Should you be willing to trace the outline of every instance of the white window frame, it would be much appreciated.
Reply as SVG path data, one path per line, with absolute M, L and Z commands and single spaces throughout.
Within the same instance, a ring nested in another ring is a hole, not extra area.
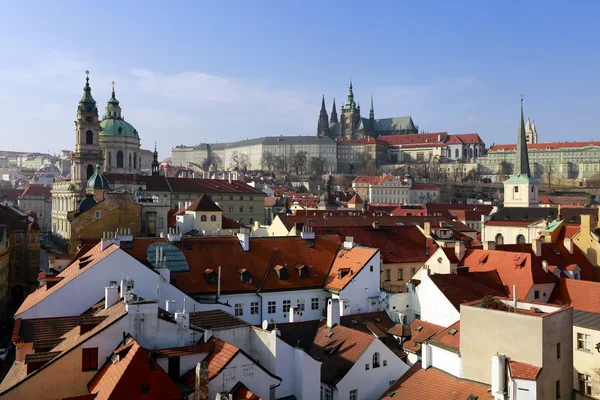
M 354 389 L 349 391 L 349 400 L 358 400 L 358 389 Z
M 234 306 L 234 315 L 237 316 L 243 316 L 243 303 L 236 303 Z
M 259 302 L 251 302 L 250 307 L 250 314 L 253 315 L 257 315 L 259 312 Z
M 267 312 L 269 314 L 275 314 L 276 312 L 276 301 L 268 301 L 268 305 Z
M 319 308 L 319 302 L 320 304 L 319 298 L 311 298 L 311 310 L 318 310 Z
M 297 306 L 299 311 L 301 312 L 305 311 L 305 299 L 303 298 L 299 299 L 297 299 Z
M 591 335 L 584 333 L 577 332 L 577 349 L 580 350 L 584 351 L 591 352 L 592 349 L 591 344 Z

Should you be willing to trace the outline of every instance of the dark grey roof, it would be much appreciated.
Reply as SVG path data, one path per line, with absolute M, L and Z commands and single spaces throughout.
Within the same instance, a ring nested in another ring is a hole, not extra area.
M 581 225 L 581 215 L 591 215 L 591 225 L 596 227 L 598 214 L 598 209 L 590 207 L 584 208 L 577 207 L 577 208 L 562 207 L 561 209 L 560 218 L 568 224 L 574 224 Z
M 600 330 L 600 313 L 597 313 L 579 310 L 573 310 L 573 325 L 577 326 L 591 329 Z
M 558 208 L 534 207 L 506 207 L 491 216 L 491 221 L 527 222 L 533 223 L 548 218 L 552 220 L 556 219 Z
M 415 127 L 411 117 L 386 118 L 374 120 L 374 131 L 379 132 L 399 130 L 415 129 Z
M 337 122 L 329 125 L 330 135 L 333 136 L 340 136 L 341 129 L 340 124 L 341 123 Z
M 305 145 L 318 144 L 325 145 L 329 144 L 331 145 L 335 145 L 335 143 L 332 139 L 328 137 L 306 136 L 278 136 L 276 137 L 265 137 L 263 144 L 266 145 L 275 145 L 279 144 L 296 145 Z

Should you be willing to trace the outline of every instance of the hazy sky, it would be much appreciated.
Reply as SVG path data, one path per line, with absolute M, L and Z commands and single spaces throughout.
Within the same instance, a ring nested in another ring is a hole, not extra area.
M 218 1 L 204 2 L 142 2 L 24 1 L 3 2 L 0 29 L 0 108 L 3 122 L 0 149 L 53 152 L 74 147 L 74 117 L 85 79 L 85 69 L 89 69 L 93 95 L 102 114 L 114 79 L 125 119 L 138 128 L 145 149 L 157 142 L 161 158 L 167 157 L 173 145 L 235 140 L 266 135 L 315 135 L 322 94 L 330 110 L 333 96 L 339 105 L 345 100 L 349 78 L 353 80 L 356 99 L 368 116 L 369 95 L 374 95 L 376 118 L 411 115 L 420 128 L 430 132 L 479 133 L 487 144 L 513 142 L 518 128 L 519 95 L 525 95 L 525 115 L 535 120 L 540 141 L 599 140 L 597 116 L 600 108 L 598 1 L 392 1 L 388 2 L 316 1 Z

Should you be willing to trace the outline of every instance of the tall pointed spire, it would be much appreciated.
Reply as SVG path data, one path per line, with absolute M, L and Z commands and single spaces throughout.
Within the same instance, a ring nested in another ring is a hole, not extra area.
M 339 123 L 337 113 L 336 107 L 335 98 L 333 100 L 333 104 L 331 113 L 330 124 L 334 124 Z
M 112 88 L 112 92 L 111 97 L 107 103 L 105 110 L 105 118 L 121 119 L 121 108 L 115 94 L 115 82 L 113 81 L 111 82 Z
M 88 107 L 95 107 L 96 103 L 92 96 L 91 92 L 91 88 L 89 84 L 89 70 L 86 70 L 86 82 L 84 88 L 84 92 L 79 104 L 85 107 L 86 107 L 86 111 L 93 111 Z
M 370 106 L 369 119 L 374 120 L 374 111 L 373 100 L 373 96 L 371 96 L 370 101 Z
M 317 131 L 317 135 L 320 137 L 329 135 L 329 124 L 328 117 L 325 104 L 324 95 L 323 95 L 321 108 L 318 123 Z
M 517 143 L 515 156 L 514 175 L 518 177 L 531 177 L 527 148 L 527 142 L 526 137 L 524 117 L 523 110 L 523 97 L 521 97 L 520 123 L 518 135 L 518 139 Z
M 348 94 L 348 98 L 346 104 L 345 103 L 346 109 L 351 109 L 356 107 L 356 105 L 354 99 L 353 89 L 352 80 L 350 79 Z

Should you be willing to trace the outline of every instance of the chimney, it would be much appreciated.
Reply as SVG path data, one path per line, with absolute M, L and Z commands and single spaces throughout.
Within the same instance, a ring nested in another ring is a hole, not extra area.
M 332 298 L 328 300 L 327 311 L 327 327 L 330 328 L 340 323 L 340 310 L 339 299 L 334 299 Z
M 203 335 L 204 342 L 207 343 L 213 335 L 212 328 L 212 326 L 211 325 L 207 325 L 205 328 Z
M 506 356 L 500 354 L 492 356 L 492 395 L 500 395 L 501 398 L 504 398 L 505 394 L 506 368 Z M 496 398 L 496 396 L 493 397 Z
M 421 349 L 422 363 L 422 368 L 425 369 L 429 368 L 432 364 L 431 346 L 427 343 L 422 343 Z
M 217 286 L 217 301 L 220 297 L 221 291 L 221 266 L 219 266 L 218 269 Z
M 249 235 L 246 233 L 237 233 L 237 237 L 245 253 L 249 251 Z
M 456 241 L 458 242 L 455 242 L 455 254 L 457 258 L 459 261 L 462 260 L 465 254 L 465 246 L 464 242 L 460 241 Z
M 513 307 L 515 310 L 516 313 L 517 305 L 517 288 L 516 284 L 514 284 L 512 289 L 513 293 Z
M 424 223 L 424 229 L 423 227 L 424 233 L 424 235 L 429 238 L 430 236 L 431 238 L 431 225 L 430 221 L 426 220 Z
M 185 311 L 185 310 L 182 312 L 179 311 L 175 312 L 175 320 L 178 325 L 183 329 L 188 329 L 189 327 L 189 317 Z
M 545 273 L 546 272 L 547 274 L 548 270 L 548 261 L 546 260 L 542 260 L 542 267 Z
M 114 244 L 118 246 L 120 246 L 120 241 L 117 236 L 117 232 L 103 232 L 103 237 L 101 240 L 101 251 L 103 251 L 111 245 Z
M 196 378 L 194 396 L 194 400 L 209 400 L 209 392 L 208 388 L 209 382 L 209 378 L 208 367 L 206 362 L 198 362 L 196 366 Z
M 174 308 L 176 301 L 174 300 L 167 300 L 165 301 L 166 305 L 165 308 L 167 312 L 171 313 L 175 312 L 174 311 L 173 307 Z
M 564 237 L 563 244 L 564 246 L 568 252 L 568 253 L 572 255 L 573 253 L 573 239 L 568 237 L 566 237 L 565 239 Z
M 487 251 L 491 250 L 495 250 L 495 245 L 497 244 L 493 241 L 484 241 L 483 245 L 483 249 Z
M 107 309 L 116 304 L 119 299 L 119 288 L 116 283 L 117 282 L 111 282 L 110 286 L 105 287 L 105 307 L 103 308 Z
M 353 240 L 353 237 L 351 236 L 346 236 L 343 244 L 343 248 L 347 250 L 351 250 L 356 244 Z
M 315 239 L 315 234 L 312 227 L 304 226 L 303 226 L 301 234 L 300 233 L 301 238 L 306 240 Z
M 233 178 L 231 173 L 228 173 L 228 183 L 231 184 L 232 184 Z
M 581 214 L 580 217 L 581 221 L 580 226 L 580 230 L 583 232 L 587 233 L 591 232 L 591 215 L 587 214 Z
M 375 220 L 374 222 L 373 220 L 372 226 L 374 229 L 378 229 L 379 227 L 379 221 Z
M 124 298 L 128 291 L 132 290 L 134 286 L 134 281 L 129 279 L 123 279 L 125 280 L 121 280 L 120 289 L 120 298 Z
M 542 241 L 539 239 L 533 239 L 532 242 L 532 250 L 535 256 L 537 257 L 541 257 L 542 253 Z

